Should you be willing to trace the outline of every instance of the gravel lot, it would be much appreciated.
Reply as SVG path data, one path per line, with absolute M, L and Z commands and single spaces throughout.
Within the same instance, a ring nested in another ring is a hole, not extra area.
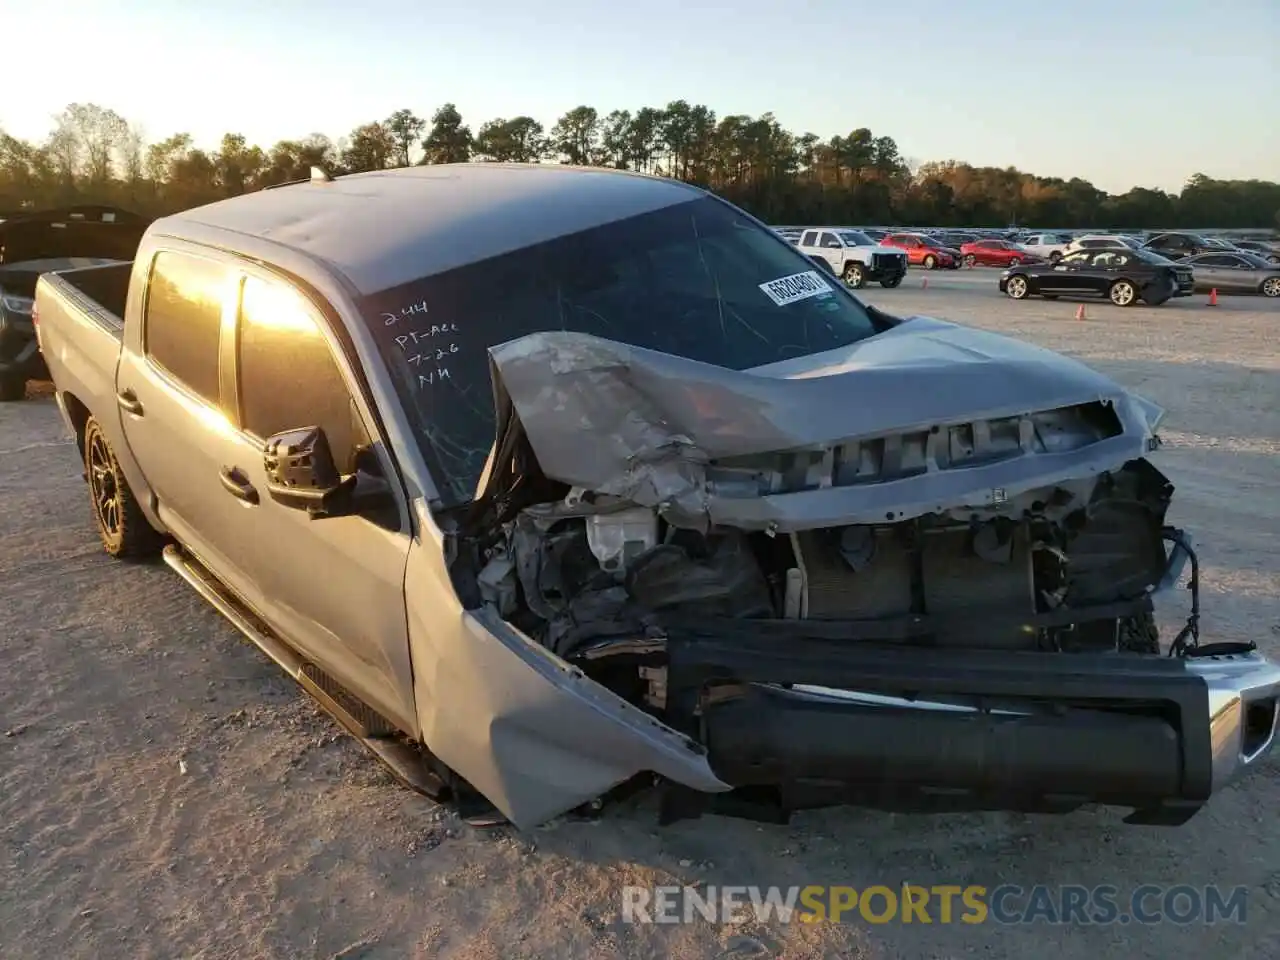
M 46 386 L 25 403 L 0 406 L 0 684 L 0 958 L 191 958 L 455 958 L 949 957 L 1022 958 L 1050 949 L 1061 960 L 1280 957 L 1280 760 L 1226 792 L 1180 830 L 1125 827 L 1114 812 L 1091 811 L 1060 818 L 995 815 L 920 818 L 842 809 L 799 817 L 785 829 L 713 817 L 658 830 L 651 797 L 611 811 L 598 823 L 561 823 L 523 836 L 506 829 L 477 831 L 399 787 L 166 568 L 111 563 L 96 546 L 77 459 Z M 1205 636 L 1255 639 L 1273 653 L 1280 643 L 1280 303 L 1240 298 L 1209 309 L 1202 295 L 1154 309 L 1088 302 L 1088 319 L 1076 322 L 1074 302 L 1008 302 L 994 291 L 995 270 L 910 276 L 899 290 L 867 289 L 866 299 L 895 312 L 930 314 L 1019 335 L 1084 359 L 1169 408 L 1162 465 L 1178 485 L 1174 519 L 1197 532 L 1204 561 Z M 1143 883 L 1248 886 L 1248 920 L 1244 925 L 1070 926 L 912 925 L 626 926 L 619 921 L 620 886 L 695 882 L 721 884 L 1114 884 L 1124 893 Z

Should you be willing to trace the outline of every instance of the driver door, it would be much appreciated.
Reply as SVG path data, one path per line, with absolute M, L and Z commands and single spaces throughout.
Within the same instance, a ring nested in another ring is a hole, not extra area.
M 411 540 L 408 506 L 394 481 L 396 508 L 387 515 L 311 517 L 305 510 L 275 501 L 269 492 L 263 456 L 265 441 L 275 433 L 311 426 L 323 427 L 340 474 L 353 473 L 356 459 L 388 478 L 395 477 L 388 450 L 370 424 L 375 422 L 362 407 L 349 364 L 330 336 L 324 316 L 293 287 L 271 275 L 246 272 L 236 324 L 235 355 L 236 443 L 226 468 L 251 493 L 257 528 L 252 551 L 245 551 L 244 562 L 264 599 L 262 614 L 292 645 L 402 730 L 413 732 L 416 725 L 403 588 Z
M 1086 284 L 1085 278 L 1081 276 L 1081 271 L 1087 269 L 1094 254 L 1093 250 L 1080 250 L 1060 258 L 1051 271 L 1047 271 L 1040 275 L 1039 282 L 1040 291 L 1057 294 L 1068 294 L 1080 292 Z
M 1236 292 L 1252 292 L 1256 285 L 1254 266 L 1236 255 L 1224 255 L 1224 264 L 1216 271 L 1221 280 L 1219 288 Z
M 820 236 L 819 247 L 819 252 L 830 264 L 835 274 L 839 276 L 844 268 L 844 246 L 840 239 L 834 234 L 828 231 L 823 231 Z

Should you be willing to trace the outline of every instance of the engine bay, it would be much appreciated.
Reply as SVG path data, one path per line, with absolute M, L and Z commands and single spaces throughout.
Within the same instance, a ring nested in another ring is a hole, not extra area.
M 472 541 L 476 575 L 468 592 L 475 602 L 490 605 L 527 635 L 596 676 L 608 662 L 610 687 L 628 686 L 641 677 L 643 690 L 627 690 L 650 708 L 662 708 L 662 643 L 671 632 L 696 621 L 702 631 L 752 622 L 775 631 L 778 637 L 824 635 L 848 640 L 985 650 L 1160 652 L 1150 615 L 1150 592 L 1166 573 L 1169 561 L 1162 534 L 1173 485 L 1144 458 L 1088 480 L 1036 490 L 984 515 L 953 510 L 897 522 L 847 525 L 782 534 L 713 527 L 699 531 L 667 523 L 659 510 L 541 480 L 543 497 L 555 489 L 563 495 L 520 507 L 487 538 Z

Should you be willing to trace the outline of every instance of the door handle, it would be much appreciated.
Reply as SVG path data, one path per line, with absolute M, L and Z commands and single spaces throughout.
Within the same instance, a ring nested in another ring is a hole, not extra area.
M 225 490 L 233 496 L 246 503 L 253 505 L 258 505 L 260 498 L 257 490 L 240 469 L 235 467 L 223 467 L 220 472 L 220 480 Z
M 117 393 L 117 403 L 120 408 L 131 416 L 140 417 L 144 416 L 144 410 L 143 405 L 137 396 L 135 392 L 130 389 L 126 389 Z

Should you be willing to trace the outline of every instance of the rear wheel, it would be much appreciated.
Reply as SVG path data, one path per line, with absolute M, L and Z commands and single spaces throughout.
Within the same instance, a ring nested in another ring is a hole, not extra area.
M 85 467 L 94 518 L 104 549 L 109 555 L 120 559 L 149 557 L 159 553 L 163 545 L 163 538 L 149 523 L 143 514 L 125 478 L 112 448 L 96 419 L 90 417 L 85 425 L 83 441 Z
M 1014 275 L 1007 280 L 1006 287 L 1006 292 L 1009 297 L 1016 300 L 1025 299 L 1029 294 L 1029 285 L 1026 277 L 1019 275 Z
M 964 256 L 963 260 L 965 267 L 970 268 L 974 267 L 976 264 L 976 258 L 972 253 Z
M 25 396 L 26 378 L 19 374 L 11 373 L 0 374 L 0 402 L 14 402 L 23 400 Z
M 1137 299 L 1137 291 L 1133 284 L 1126 280 L 1116 280 L 1109 289 L 1108 296 L 1113 304 L 1124 307 L 1133 305 Z
M 936 268 L 937 260 L 935 256 L 931 254 L 924 256 L 922 263 L 925 269 L 932 270 Z
M 865 272 L 862 264 L 855 262 L 849 262 L 845 266 L 842 276 L 845 283 L 849 286 L 856 289 L 865 286 Z
M 1270 277 L 1263 281 L 1260 289 L 1262 294 L 1267 297 L 1272 298 L 1280 297 L 1280 277 Z
M 1009 265 L 1010 267 L 1014 267 L 1019 266 L 1022 262 L 1020 258 L 1015 256 L 1010 258 Z

